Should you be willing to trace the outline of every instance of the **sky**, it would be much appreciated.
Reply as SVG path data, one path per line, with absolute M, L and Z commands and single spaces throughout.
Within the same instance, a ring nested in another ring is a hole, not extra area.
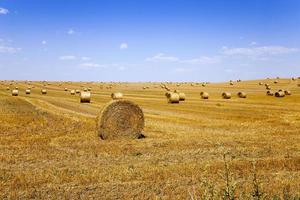
M 93 81 L 204 81 L 218 82 L 233 79 L 241 79 L 245 80 L 272 77 L 285 77 L 300 76 L 300 0 L 294 0 L 62 0 L 0 0 L 0 80 L 50 80 Z

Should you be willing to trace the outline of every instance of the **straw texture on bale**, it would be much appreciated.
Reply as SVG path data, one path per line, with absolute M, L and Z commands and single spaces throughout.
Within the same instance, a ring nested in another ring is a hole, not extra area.
M 80 95 L 80 102 L 83 103 L 90 103 L 91 99 L 91 93 L 89 92 L 81 92 Z
M 30 89 L 26 89 L 25 92 L 25 94 L 31 94 L 31 90 Z
M 274 94 L 275 93 L 269 90 L 265 93 L 269 96 L 273 96 Z
M 238 94 L 237 94 L 239 98 L 246 98 L 247 96 L 248 95 L 244 92 L 238 92 Z
M 209 94 L 206 92 L 201 92 L 200 94 L 202 99 L 208 99 L 209 98 Z
M 41 89 L 41 94 L 45 95 L 46 93 L 47 95 L 47 90 L 45 89 Z
M 275 92 L 275 97 L 284 97 L 285 95 L 284 91 L 277 91 L 279 92 Z
M 115 100 L 118 99 L 122 99 L 123 98 L 123 94 L 119 92 L 115 92 L 117 93 L 112 93 L 111 96 L 111 98 Z
M 13 89 L 15 90 L 12 90 L 12 96 L 18 96 L 18 92 L 19 93 L 17 89 Z
M 170 93 L 170 96 L 168 98 L 168 103 L 179 103 L 180 99 L 180 98 L 178 93 Z
M 223 98 L 226 99 L 230 99 L 231 97 L 231 93 L 227 92 L 223 92 L 222 95 Z
M 102 110 L 97 120 L 97 131 L 99 136 L 103 139 L 126 139 L 124 138 L 130 139 L 143 138 L 144 136 L 142 133 L 144 126 L 144 115 L 142 110 L 139 106 L 132 102 L 127 100 L 113 100 L 106 105 Z

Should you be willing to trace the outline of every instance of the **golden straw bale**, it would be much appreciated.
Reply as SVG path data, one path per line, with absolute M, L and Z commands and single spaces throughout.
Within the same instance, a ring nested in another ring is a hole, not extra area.
M 227 92 L 223 92 L 222 95 L 223 98 L 226 99 L 230 99 L 231 97 L 231 93 Z
M 201 92 L 200 95 L 202 99 L 208 99 L 209 98 L 209 94 L 206 92 Z
M 239 98 L 246 98 L 247 96 L 248 95 L 244 92 L 238 92 L 237 94 Z
M 123 94 L 119 92 L 116 92 L 111 94 L 111 98 L 115 100 L 118 99 L 122 99 L 123 98 Z
M 13 89 L 15 90 L 12 90 L 12 96 L 18 96 L 19 93 L 17 89 Z
M 168 103 L 179 103 L 180 99 L 180 97 L 178 93 L 170 93 L 169 97 L 168 98 Z
M 81 92 L 80 95 L 80 102 L 83 103 L 90 103 L 91 99 L 91 93 L 89 92 L 83 91 L 85 92 Z
M 130 139 L 143 138 L 144 136 L 142 132 L 144 127 L 144 115 L 142 109 L 136 104 L 130 101 L 126 100 L 114 100 L 105 105 L 97 119 L 97 132 L 99 136 L 103 139 Z

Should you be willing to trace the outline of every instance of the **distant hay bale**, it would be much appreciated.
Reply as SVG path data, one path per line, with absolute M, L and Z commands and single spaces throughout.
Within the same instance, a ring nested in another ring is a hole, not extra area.
M 6 87 L 6 90 L 10 90 L 10 87 Z
M 97 119 L 97 132 L 99 136 L 103 139 L 134 139 L 143 138 L 144 136 L 142 132 L 144 127 L 144 115 L 142 109 L 136 104 L 130 101 L 126 100 L 114 100 L 105 105 Z
M 180 92 L 178 93 L 179 97 L 180 102 L 181 101 L 185 101 L 186 97 L 185 93 Z
M 18 90 L 19 89 L 16 85 L 15 89 Z
M 70 93 L 71 95 L 75 95 L 76 91 L 75 93 L 75 90 L 71 90 Z
M 297 79 L 294 77 L 292 77 L 292 81 L 295 81 Z
M 234 83 L 232 82 L 230 82 L 230 85 L 234 85 Z
M 123 94 L 119 92 L 115 92 L 117 93 L 113 93 L 112 92 L 111 97 L 113 100 L 122 99 L 123 98 Z
M 275 97 L 284 97 L 285 96 L 285 92 L 283 91 L 278 91 L 276 92 L 275 93 Z
M 42 89 L 41 92 L 42 95 L 46 95 L 47 94 L 47 90 L 46 89 Z
M 31 94 L 31 90 L 30 89 L 26 89 L 25 92 L 25 94 Z
M 169 91 L 165 93 L 165 95 L 168 99 L 170 97 L 172 92 Z
M 18 96 L 19 93 L 17 89 L 13 89 L 15 90 L 12 90 L 12 96 Z
M 291 91 L 287 90 L 284 90 L 285 95 L 291 95 Z
M 270 86 L 266 86 L 267 91 L 268 90 L 271 90 L 271 87 Z
M 86 88 L 84 88 L 83 91 L 86 92 L 89 90 Z
M 239 98 L 246 98 L 247 96 L 248 95 L 244 92 L 238 92 L 237 94 Z
M 276 80 L 275 79 L 274 84 L 277 84 L 279 82 Z
M 223 92 L 222 95 L 223 99 L 230 99 L 231 97 L 231 93 L 227 92 Z
M 263 83 L 261 82 L 259 82 L 259 85 L 263 85 Z
M 202 99 L 208 99 L 209 98 L 209 94 L 206 92 L 201 92 L 200 95 Z
M 171 104 L 175 103 L 179 103 L 180 99 L 179 94 L 177 93 L 169 93 L 171 94 L 167 97 L 168 99 L 168 103 L 173 103 Z
M 275 93 L 269 90 L 265 93 L 269 96 L 273 96 L 274 94 Z
M 89 91 L 91 91 L 93 89 L 90 87 L 86 89 Z
M 91 99 L 91 93 L 86 91 L 82 92 L 80 94 L 80 102 L 83 103 L 90 103 Z
M 76 94 L 79 94 L 80 92 L 81 91 L 77 89 L 75 90 Z
M 202 83 L 202 87 L 205 87 L 206 85 L 206 83 Z
M 68 91 L 68 88 L 64 88 L 64 91 Z

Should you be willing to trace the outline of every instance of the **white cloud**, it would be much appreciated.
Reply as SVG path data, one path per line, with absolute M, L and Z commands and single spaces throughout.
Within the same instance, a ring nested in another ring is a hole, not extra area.
M 122 43 L 121 42 L 120 47 L 121 50 L 126 49 L 128 48 L 128 44 L 126 43 Z
M 69 29 L 67 32 L 67 34 L 71 35 L 75 34 L 75 31 L 73 29 Z
M 168 56 L 164 55 L 166 54 L 160 53 L 156 55 L 155 56 L 146 58 L 146 61 L 160 61 L 175 62 L 180 60 L 176 57 L 170 56 Z
M 215 64 L 220 62 L 222 60 L 218 57 L 213 57 L 201 56 L 203 57 L 191 59 L 179 61 L 182 63 L 191 64 L 197 64 L 201 65 L 206 64 Z
M 253 41 L 248 45 L 253 46 L 258 45 L 258 43 L 254 41 Z
M 47 43 L 47 41 L 43 40 L 41 43 L 44 45 L 48 44 Z
M 76 60 L 76 56 L 68 55 L 64 55 L 66 56 L 60 56 L 59 59 L 62 60 Z
M 8 46 L 0 46 L 0 53 L 16 53 L 22 50 L 21 49 L 21 48 L 12 47 Z
M 88 68 L 92 68 L 105 67 L 105 66 L 97 64 L 98 63 L 84 63 L 80 64 L 81 67 Z
M 294 48 L 290 48 L 282 46 L 262 46 L 260 47 L 242 48 L 233 48 L 223 47 L 222 50 L 222 54 L 226 55 L 227 56 L 236 56 L 234 55 L 242 56 L 255 57 L 259 56 L 276 55 L 283 54 L 287 54 L 299 51 L 299 49 Z
M 89 57 L 81 57 L 82 62 L 83 61 L 88 61 L 92 59 Z
M 5 15 L 9 13 L 9 10 L 8 10 L 4 8 L 1 8 L 0 6 L 0 14 L 1 14 Z

